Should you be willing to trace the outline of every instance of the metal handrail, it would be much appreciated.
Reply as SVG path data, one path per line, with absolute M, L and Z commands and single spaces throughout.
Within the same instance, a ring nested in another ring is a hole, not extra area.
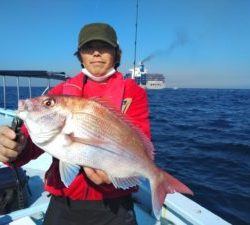
M 9 76 L 18 77 L 16 76 L 23 77 L 48 78 L 58 80 L 64 80 L 70 77 L 66 75 L 65 72 L 54 72 L 39 70 L 0 70 L 0 76 Z
M 16 77 L 17 99 L 18 101 L 20 98 L 20 84 L 19 79 L 20 77 L 29 79 L 28 80 L 29 95 L 30 99 L 32 97 L 31 78 L 35 78 L 36 79 L 40 78 L 47 79 L 47 85 L 44 90 L 42 94 L 43 95 L 44 94 L 50 89 L 51 85 L 51 80 L 58 80 L 63 81 L 69 78 L 64 72 L 55 72 L 32 70 L 0 70 L 0 74 L 3 78 L 3 108 L 5 109 L 7 108 L 6 99 L 6 77 Z

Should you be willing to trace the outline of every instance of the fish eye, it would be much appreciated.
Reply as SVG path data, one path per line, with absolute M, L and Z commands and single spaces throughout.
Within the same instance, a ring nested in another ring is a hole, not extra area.
M 47 107 L 53 107 L 55 104 L 55 100 L 51 98 L 49 98 L 43 101 L 43 105 Z

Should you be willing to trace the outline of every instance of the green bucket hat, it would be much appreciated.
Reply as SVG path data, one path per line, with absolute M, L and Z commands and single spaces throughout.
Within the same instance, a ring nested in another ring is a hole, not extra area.
M 103 41 L 113 46 L 113 47 L 117 47 L 118 46 L 117 37 L 115 30 L 109 25 L 104 23 L 92 23 L 84 26 L 81 30 L 79 34 L 78 43 L 78 49 L 79 49 L 85 44 L 88 42 L 92 41 L 97 40 Z

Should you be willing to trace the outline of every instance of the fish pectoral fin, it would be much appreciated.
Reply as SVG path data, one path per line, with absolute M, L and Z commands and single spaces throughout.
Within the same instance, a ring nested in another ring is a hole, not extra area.
M 128 189 L 135 186 L 140 184 L 141 182 L 139 177 L 133 177 L 121 178 L 109 176 L 110 181 L 112 182 L 115 187 L 115 188 Z
M 97 147 L 103 144 L 104 144 L 108 143 L 104 141 L 97 138 L 91 138 L 77 137 L 74 132 L 75 128 L 73 124 L 75 123 L 74 118 L 74 116 L 81 114 L 83 114 L 80 112 L 75 112 L 74 115 L 71 114 L 68 115 L 67 121 L 62 131 L 62 133 L 66 135 L 70 140 L 71 138 L 71 142 L 76 142 L 87 145 L 97 146 Z M 81 122 L 77 125 L 80 127 L 81 127 Z M 79 121 L 84 121 L 84 118 L 83 120 L 79 120 Z
M 71 164 L 61 161 L 59 161 L 59 170 L 60 176 L 62 181 L 66 187 L 70 187 L 69 186 L 78 174 L 80 169 L 80 166 Z
M 85 145 L 98 146 L 103 145 L 101 144 L 105 144 L 108 143 L 99 139 L 93 138 L 82 138 L 74 136 L 74 134 L 69 134 L 70 139 L 71 137 L 72 142 L 77 142 Z

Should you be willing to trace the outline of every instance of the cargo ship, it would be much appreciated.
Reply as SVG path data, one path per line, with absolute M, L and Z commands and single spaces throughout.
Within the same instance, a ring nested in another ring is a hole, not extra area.
M 141 62 L 138 67 L 135 67 L 129 70 L 130 72 L 126 74 L 125 73 L 125 78 L 131 78 L 135 80 L 137 84 L 146 89 L 161 89 L 166 88 L 166 80 L 164 75 L 159 73 L 148 73 L 148 71 L 145 67 L 145 65 Z

